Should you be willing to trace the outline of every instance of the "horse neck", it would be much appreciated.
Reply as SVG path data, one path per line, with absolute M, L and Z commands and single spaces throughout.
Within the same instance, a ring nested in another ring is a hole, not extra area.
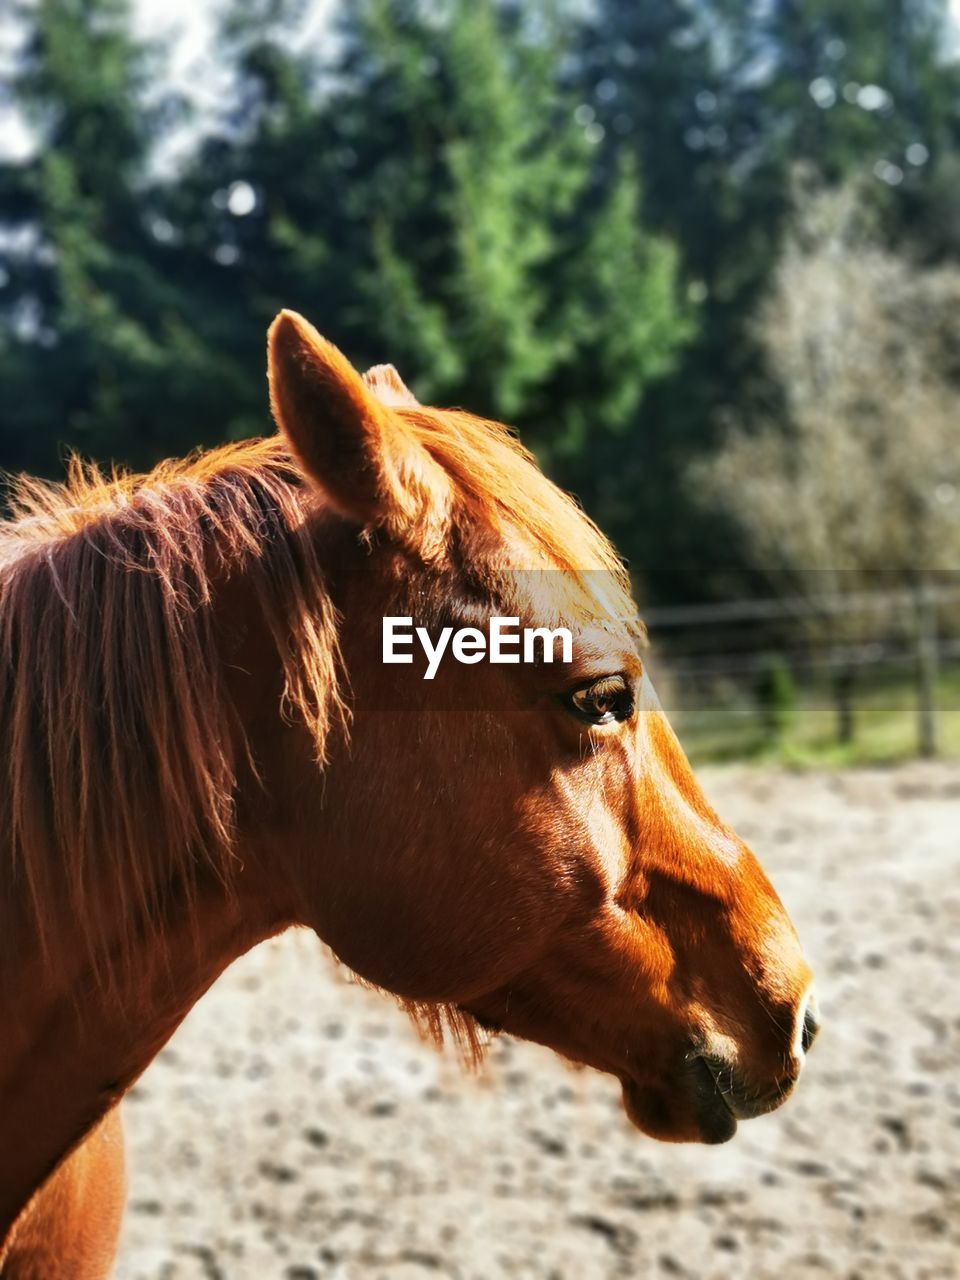
M 203 992 L 231 961 L 262 939 L 281 930 L 289 921 L 270 905 L 269 886 L 250 862 L 231 893 L 217 882 L 198 884 L 189 907 L 185 897 L 167 913 L 158 934 L 143 935 L 120 983 L 112 990 L 94 976 L 88 957 L 78 947 L 72 963 L 69 946 L 61 939 L 56 973 L 36 953 L 23 955 L 16 964 L 5 964 L 0 985 L 0 1096 L 3 1100 L 0 1118 L 0 1245 L 33 1193 L 143 1071 Z
M 71 934 L 71 905 L 55 874 L 46 884 L 50 892 L 64 896 L 47 914 L 54 923 L 53 959 L 42 953 L 32 915 L 11 869 L 15 861 L 0 832 L 0 1202 L 0 1244 L 30 1196 L 143 1071 L 199 997 L 231 961 L 258 942 L 303 917 L 293 892 L 292 851 L 297 843 L 290 819 L 304 804 L 302 791 L 295 805 L 282 803 L 288 738 L 296 739 L 292 755 L 302 762 L 306 785 L 316 776 L 313 745 L 304 728 L 286 725 L 278 713 L 284 680 L 275 640 L 243 573 L 217 584 L 216 606 L 222 631 L 231 639 L 223 673 L 237 717 L 262 776 L 255 778 L 238 750 L 237 841 L 221 871 L 231 879 L 227 889 L 217 871 L 197 869 L 190 882 L 156 886 L 165 907 L 156 927 L 113 915 L 125 895 L 110 895 L 109 867 L 105 867 L 102 900 L 89 903 L 92 914 L 107 929 L 96 965 L 83 928 Z M 118 993 L 100 977 L 111 969 L 128 976 Z

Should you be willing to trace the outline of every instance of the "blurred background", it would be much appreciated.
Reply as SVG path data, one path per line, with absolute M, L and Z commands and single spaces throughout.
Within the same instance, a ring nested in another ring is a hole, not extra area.
M 843 762 L 960 751 L 960 452 L 954 414 L 960 355 L 960 6 L 943 0 L 230 0 L 5 0 L 0 15 L 0 467 L 58 475 L 66 449 L 139 467 L 199 445 L 269 431 L 264 382 L 264 329 L 281 305 L 300 309 L 361 366 L 390 359 L 425 402 L 460 405 L 513 424 L 559 482 L 576 494 L 628 558 L 651 631 L 660 692 L 696 759 L 743 756 Z
M 0 0 L 0 468 L 60 476 L 66 450 L 139 468 L 203 444 L 268 432 L 264 331 L 281 306 L 303 311 L 360 366 L 391 360 L 424 402 L 462 405 L 513 424 L 557 481 L 573 491 L 627 556 L 651 635 L 654 681 L 715 805 L 762 856 L 797 925 L 818 976 L 825 1026 L 796 1098 L 721 1149 L 665 1149 L 627 1129 L 614 1080 L 571 1072 L 545 1051 L 501 1037 L 478 1080 L 419 1042 L 398 1010 L 325 965 L 315 940 L 289 935 L 240 960 L 198 1006 L 125 1103 L 133 1175 L 118 1280 L 350 1277 L 575 1280 L 610 1276 L 928 1278 L 960 1275 L 960 764 L 960 350 L 960 4 L 925 0 Z

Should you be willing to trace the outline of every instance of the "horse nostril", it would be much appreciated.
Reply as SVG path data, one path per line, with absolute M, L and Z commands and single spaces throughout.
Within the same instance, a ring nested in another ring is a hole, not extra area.
M 820 1029 L 820 1023 L 815 1013 L 808 1005 L 804 1015 L 803 1025 L 801 1039 L 802 1052 L 807 1053 L 812 1045 Z

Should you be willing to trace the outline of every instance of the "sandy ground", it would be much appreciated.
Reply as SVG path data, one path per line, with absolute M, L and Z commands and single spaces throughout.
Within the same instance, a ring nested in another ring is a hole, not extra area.
M 300 933 L 263 946 L 235 965 L 197 1007 L 126 1103 L 132 1182 L 118 1280 L 354 1277 L 567 1280 L 597 1277 L 960 1277 L 960 767 L 919 765 L 901 770 L 798 776 L 736 768 L 704 772 L 712 800 L 759 852 L 788 905 L 819 976 L 825 1027 L 796 1096 L 777 1114 L 744 1124 L 733 1142 L 721 1148 L 667 1148 L 629 1129 L 613 1082 L 591 1073 L 573 1073 L 545 1050 L 502 1039 L 479 1080 L 421 1042 L 390 1001 L 345 981 L 311 938 Z

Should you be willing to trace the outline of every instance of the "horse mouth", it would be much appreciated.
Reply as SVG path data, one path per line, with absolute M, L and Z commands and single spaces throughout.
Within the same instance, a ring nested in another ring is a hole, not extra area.
M 776 1088 L 765 1093 L 754 1091 L 731 1064 L 710 1055 L 702 1055 L 696 1060 L 709 1075 L 713 1083 L 714 1089 L 720 1100 L 732 1116 L 739 1120 L 753 1119 L 774 1110 L 784 1102 L 792 1090 L 797 1078 L 797 1073 L 783 1079 Z
M 631 1122 L 645 1134 L 659 1140 L 674 1142 L 693 1142 L 716 1145 L 729 1141 L 737 1131 L 738 1119 L 717 1079 L 706 1062 L 700 1056 L 684 1060 L 680 1078 L 669 1091 L 650 1089 L 629 1078 L 622 1078 L 624 1107 Z
M 709 1144 L 719 1144 L 730 1140 L 736 1134 L 740 1112 L 733 1107 L 730 1093 L 722 1085 L 720 1073 L 711 1062 L 700 1055 L 687 1061 L 687 1084 L 696 1119 L 702 1134 L 702 1141 Z
M 684 1059 L 673 1089 L 659 1090 L 622 1076 L 624 1103 L 628 1117 L 642 1131 L 655 1138 L 670 1141 L 693 1141 L 713 1145 L 729 1141 L 736 1133 L 739 1121 L 755 1118 L 777 1109 L 791 1093 L 799 1072 L 781 1078 L 773 1089 L 760 1091 L 731 1061 L 705 1053 L 693 1053 Z

